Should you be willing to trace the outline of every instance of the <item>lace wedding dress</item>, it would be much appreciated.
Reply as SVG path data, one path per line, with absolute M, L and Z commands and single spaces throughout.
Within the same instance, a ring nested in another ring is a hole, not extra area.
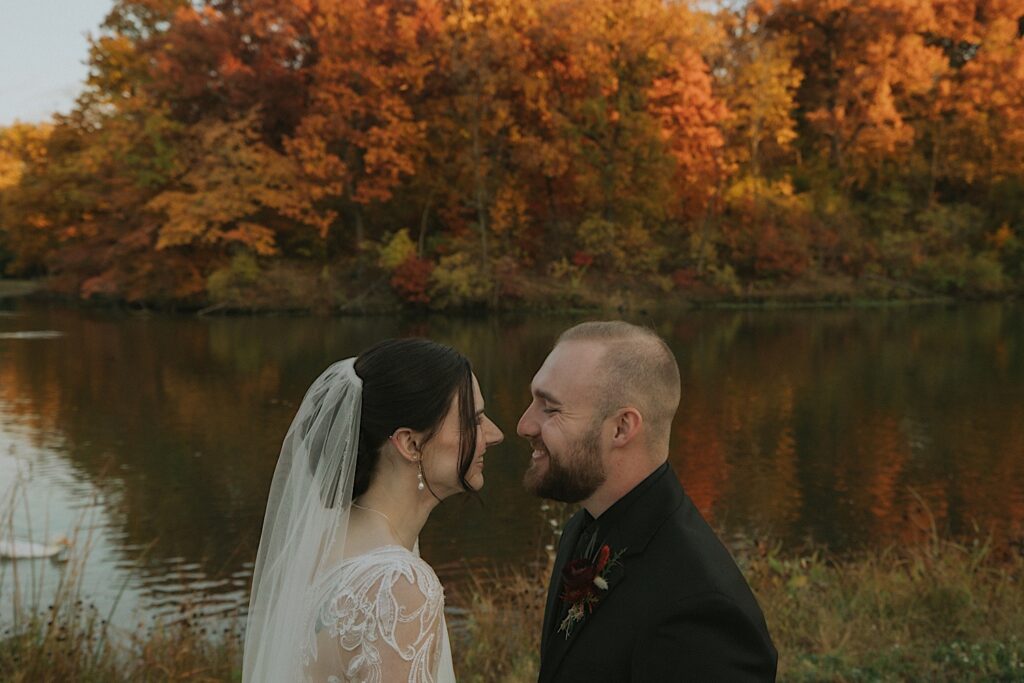
M 351 683 L 454 683 L 455 678 L 445 620 L 443 590 L 433 570 L 415 552 L 398 545 L 383 545 L 348 558 L 344 553 L 352 509 L 354 472 L 357 459 L 362 384 L 351 358 L 331 365 L 309 388 L 285 438 L 271 484 L 261 539 L 254 568 L 243 656 L 243 683 Z
M 442 587 L 430 566 L 414 553 L 401 546 L 388 545 L 344 561 L 321 577 L 313 589 L 315 627 L 302 651 L 307 680 L 311 683 L 399 683 L 452 683 L 455 679 L 443 610 L 444 596 Z

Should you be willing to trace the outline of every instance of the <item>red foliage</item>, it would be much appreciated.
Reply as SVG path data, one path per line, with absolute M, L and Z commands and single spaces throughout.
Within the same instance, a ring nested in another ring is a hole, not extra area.
M 427 291 L 434 262 L 413 256 L 411 256 L 395 269 L 390 280 L 390 286 L 405 302 L 417 304 L 426 304 L 430 302 L 430 297 Z
M 580 267 L 584 267 L 592 265 L 594 261 L 594 256 L 585 251 L 577 251 L 572 258 L 573 265 Z
M 672 279 L 675 285 L 679 289 L 689 289 L 695 286 L 699 281 L 699 277 L 695 270 L 688 268 L 676 269 L 672 274 Z

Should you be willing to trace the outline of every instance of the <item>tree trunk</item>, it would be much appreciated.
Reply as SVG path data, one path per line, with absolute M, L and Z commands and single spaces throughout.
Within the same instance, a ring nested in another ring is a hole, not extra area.
M 488 245 L 488 229 L 486 200 L 485 175 L 482 168 L 483 164 L 480 136 L 480 120 L 481 116 L 480 107 L 481 98 L 478 91 L 476 99 L 476 104 L 472 126 L 472 149 L 474 168 L 475 194 L 475 202 L 481 238 L 481 250 L 483 261 L 485 265 L 489 262 Z
M 422 259 L 425 252 L 425 238 L 428 227 L 429 216 L 435 191 L 432 189 L 428 195 L 421 216 L 420 226 L 417 243 L 417 256 Z

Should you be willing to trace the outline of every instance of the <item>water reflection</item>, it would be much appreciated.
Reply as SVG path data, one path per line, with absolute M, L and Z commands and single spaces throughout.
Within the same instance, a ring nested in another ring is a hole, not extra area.
M 70 523 L 75 504 L 94 499 L 102 541 L 97 548 L 96 585 L 113 595 L 123 575 L 129 577 L 136 604 L 148 613 L 172 612 L 188 597 L 216 611 L 239 610 L 258 540 L 265 499 L 281 439 L 308 384 L 330 363 L 387 336 L 418 334 L 456 345 L 473 359 L 491 413 L 509 438 L 487 458 L 487 487 L 480 499 L 466 498 L 441 505 L 422 535 L 423 554 L 452 582 L 470 565 L 530 561 L 543 543 L 538 503 L 518 486 L 527 452 L 513 430 L 527 401 L 527 386 L 557 333 L 575 320 L 563 318 L 399 319 L 216 318 L 89 312 L 21 304 L 15 315 L 0 316 L 0 442 L 0 476 L 10 478 L 14 461 L 36 463 L 33 498 L 56 492 L 39 510 L 59 523 Z M 930 532 L 991 532 L 1000 543 L 1024 534 L 1024 316 L 1018 307 L 997 306 L 852 311 L 704 312 L 647 322 L 668 338 L 681 364 L 684 399 L 673 429 L 672 465 L 698 505 L 718 526 L 798 543 L 808 537 L 840 549 L 915 540 Z M 23 333 L 42 330 L 59 333 L 38 339 Z
M 736 314 L 720 325 L 699 315 L 675 326 L 673 337 L 690 399 L 676 422 L 674 459 L 681 476 L 707 514 L 797 541 L 805 536 L 840 547 L 911 541 L 930 531 L 933 519 L 939 533 L 992 533 L 1003 542 L 1022 534 L 1024 478 L 1024 366 L 1022 317 L 1019 308 L 988 306 L 974 308 Z

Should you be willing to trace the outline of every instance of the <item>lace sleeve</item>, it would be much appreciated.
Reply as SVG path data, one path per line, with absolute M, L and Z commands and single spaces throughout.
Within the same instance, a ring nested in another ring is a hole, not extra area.
M 350 580 L 342 582 L 323 604 L 318 616 L 316 643 L 317 658 L 307 668 L 312 681 L 327 683 L 350 682 L 386 683 L 401 681 L 412 683 L 435 683 L 444 628 L 443 613 L 443 590 L 433 571 L 419 559 L 393 557 L 366 567 Z

